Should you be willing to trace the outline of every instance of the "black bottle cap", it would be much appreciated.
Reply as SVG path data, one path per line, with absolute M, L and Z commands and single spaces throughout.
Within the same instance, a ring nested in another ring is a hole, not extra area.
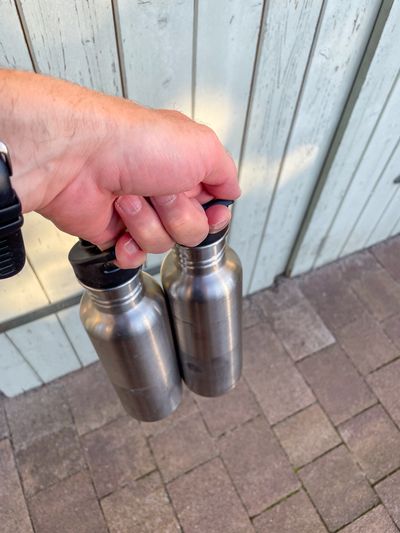
M 141 267 L 133 269 L 121 269 L 114 264 L 116 258 L 114 248 L 102 251 L 98 247 L 87 241 L 80 239 L 80 241 L 73 246 L 69 253 L 68 257 L 77 278 L 81 283 L 88 287 L 96 289 L 107 289 L 116 287 L 127 282 L 135 276 Z
M 220 240 L 227 232 L 228 226 L 216 233 L 209 233 L 205 239 L 199 244 L 194 247 L 203 247 L 214 243 Z M 213 199 L 206 203 L 202 205 L 202 206 L 205 211 L 210 207 L 217 205 L 223 205 L 227 207 L 233 204 L 234 202 L 233 200 L 217 199 Z

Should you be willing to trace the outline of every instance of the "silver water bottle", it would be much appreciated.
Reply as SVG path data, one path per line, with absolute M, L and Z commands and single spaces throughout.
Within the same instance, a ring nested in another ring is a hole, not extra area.
M 241 375 L 242 361 L 242 270 L 239 258 L 226 242 L 228 227 L 216 234 L 211 234 L 198 246 L 191 248 L 177 244 L 164 260 L 161 269 L 162 283 L 168 299 L 171 318 L 174 325 L 183 377 L 189 389 L 200 395 L 212 397 L 224 394 L 235 386 Z M 216 203 L 223 203 L 229 206 L 229 201 L 211 201 L 205 208 Z
M 164 295 L 160 286 L 153 278 L 139 269 L 127 270 L 120 269 L 112 262 L 116 257 L 112 250 L 102 252 L 92 244 L 82 240 L 70 250 L 69 259 L 78 279 L 85 289 L 81 303 L 80 314 L 82 322 L 113 385 L 126 411 L 135 418 L 142 421 L 156 421 L 168 416 L 177 408 L 181 400 L 182 386 Z

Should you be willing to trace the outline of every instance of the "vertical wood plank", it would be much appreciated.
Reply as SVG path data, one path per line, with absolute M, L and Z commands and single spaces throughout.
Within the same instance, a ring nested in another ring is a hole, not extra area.
M 245 2 L 238 0 L 200 0 L 198 9 L 197 38 L 195 49 L 195 88 L 194 119 L 208 125 L 214 129 L 221 140 L 237 162 L 239 159 L 255 58 L 263 5 L 263 1 Z
M 77 369 L 81 366 L 77 357 L 58 320 L 56 315 L 51 315 L 41 319 L 15 328 L 8 331 L 7 335 L 29 363 L 30 365 L 44 382 L 48 382 L 54 379 Z
M 0 0 L 0 67 L 13 68 L 28 70 L 32 70 L 32 64 L 18 16 L 14 1 L 12 0 Z
M 32 369 L 23 358 L 15 347 L 6 336 L 5 334 L 0 334 L 0 392 L 4 394 L 8 397 L 12 397 L 25 391 L 29 390 L 42 384 L 42 382 Z
M 377 178 L 375 173 L 371 174 L 370 181 L 375 182 L 372 189 L 368 186 L 369 192 L 365 204 L 357 220 L 345 245 L 342 249 L 340 255 L 347 255 L 362 248 L 366 247 L 370 236 L 381 217 L 384 213 L 393 196 L 397 191 L 397 185 L 393 184 L 393 180 L 397 176 L 400 166 L 400 138 L 396 144 L 381 172 Z M 389 230 L 384 239 L 390 235 Z
M 68 309 L 63 310 L 57 314 L 60 321 L 81 363 L 85 366 L 92 363 L 98 359 L 96 352 L 80 320 L 79 311 L 80 306 L 76 305 Z
M 77 281 L 72 268 L 67 259 L 70 248 L 74 245 L 78 238 L 62 232 L 53 224 L 48 220 L 36 213 L 29 213 L 25 218 L 24 231 L 24 235 L 27 245 L 27 254 L 31 264 L 36 273 L 41 284 L 45 291 L 50 302 L 58 301 L 81 292 L 82 288 Z
M 271 200 L 285 146 L 294 114 L 321 7 L 321 1 L 270 0 L 267 5 L 265 20 L 263 26 L 247 128 L 240 173 L 240 179 L 243 195 L 235 207 L 231 233 L 231 243 L 241 257 L 243 262 L 245 292 L 249 291 L 251 275 L 255 264 L 263 232 L 263 228 Z M 265 279 L 263 286 L 268 284 Z
M 128 98 L 135 100 L 141 104 L 153 107 L 177 109 L 190 115 L 191 109 L 192 44 L 193 26 L 193 0 L 150 0 L 146 1 L 138 0 L 119 0 L 117 5 L 121 36 Z
M 321 265 L 336 257 L 335 253 L 331 253 L 331 241 L 333 244 L 332 251 L 337 249 L 335 242 L 337 237 L 340 241 L 343 236 L 339 235 L 334 235 L 329 231 L 341 206 L 344 198 L 372 137 L 386 100 L 392 88 L 398 73 L 398 43 L 400 39 L 400 2 L 396 1 L 393 5 L 384 27 L 365 79 L 339 146 L 320 196 L 307 229 L 304 235 L 292 269 L 292 274 L 296 275 L 309 270 L 315 265 Z
M 193 0 L 161 0 L 157 1 L 125 0 L 117 0 L 116 5 L 121 41 L 127 97 L 143 105 L 158 108 L 166 108 L 178 110 L 191 116 L 192 102 L 192 56 L 194 5 Z M 153 268 L 161 265 L 164 254 L 149 254 L 146 263 L 146 268 Z
M 284 271 L 312 193 L 331 141 L 374 24 L 380 5 L 378 0 L 353 0 L 346 3 L 346 9 L 338 9 L 336 2 L 328 2 L 319 29 L 312 56 L 307 71 L 301 97 L 285 154 L 279 174 L 279 182 L 275 192 L 251 284 L 251 292 L 261 289 L 272 282 L 275 276 Z
M 369 246 L 381 241 L 388 237 L 396 234 L 396 227 L 397 223 L 400 219 L 399 209 L 400 193 L 400 189 L 397 190 L 384 210 L 381 217 L 373 231 L 369 237 L 367 244 Z
M 398 141 L 400 128 L 400 116 L 398 112 L 400 101 L 400 90 L 396 90 L 397 82 L 384 106 L 384 107 L 375 127 L 373 134 L 369 140 L 362 157 L 353 175 L 352 180 L 348 188 L 325 241 L 325 245 L 315 263 L 318 267 L 328 261 L 350 253 L 363 245 L 356 242 L 362 232 L 361 228 L 350 242 L 351 234 L 369 196 L 373 192 L 374 185 L 383 171 Z M 363 235 L 365 239 L 369 235 Z M 349 240 L 350 245 L 346 247 Z
M 397 223 L 395 223 L 390 233 L 390 236 L 394 236 L 400 234 L 400 216 L 397 220 Z
M 42 73 L 49 74 L 69 80 L 94 89 L 117 95 L 121 95 L 121 84 L 111 2 L 107 0 L 75 0 L 71 1 L 57 0 L 20 0 L 37 64 Z

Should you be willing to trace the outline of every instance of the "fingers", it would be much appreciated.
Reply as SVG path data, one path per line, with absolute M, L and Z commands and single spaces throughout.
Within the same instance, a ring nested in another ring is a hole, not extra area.
M 101 178 L 103 187 L 109 188 L 121 195 L 132 194 L 143 196 L 165 195 L 188 191 L 200 183 L 212 197 L 231 199 L 237 199 L 240 195 L 235 163 L 214 132 L 206 126 L 199 124 L 175 111 L 153 110 L 127 105 L 126 113 L 118 113 L 120 130 L 122 140 L 118 145 L 118 171 L 111 180 L 109 171 Z
M 141 265 L 145 262 L 146 258 L 146 254 L 139 248 L 137 244 L 132 238 L 129 233 L 125 233 L 118 239 L 115 248 L 115 252 L 117 260 L 117 263 L 120 268 L 135 268 Z
M 118 198 L 115 204 L 116 210 L 124 223 L 126 228 L 140 248 L 144 250 L 148 253 L 163 253 L 172 247 L 174 243 L 171 237 L 164 228 L 157 214 L 145 199 L 138 196 L 129 195 Z
M 126 227 L 127 231 L 118 241 L 116 245 L 116 254 L 119 266 L 123 268 L 132 268 L 145 261 L 145 253 L 161 253 L 170 249 L 175 242 L 188 246 L 194 246 L 198 244 L 206 237 L 210 230 L 207 215 L 197 200 L 182 194 L 152 197 L 152 206 L 142 197 L 131 195 L 119 197 L 115 203 L 115 208 Z M 224 209 L 222 205 L 219 216 L 214 214 L 212 220 L 214 225 L 220 223 Z
M 208 219 L 209 227 L 209 233 L 216 233 L 226 227 L 229 223 L 231 218 L 231 214 L 230 210 L 226 207 L 222 205 L 214 205 L 206 210 L 206 215 Z
M 202 181 L 204 189 L 214 197 L 219 198 L 236 200 L 240 195 L 241 191 L 238 181 L 236 165 L 233 158 L 219 140 L 216 134 L 211 129 L 207 128 L 204 142 L 206 147 L 207 153 L 206 159 L 207 165 L 207 171 Z
M 207 235 L 209 231 L 208 219 L 203 209 L 197 200 L 190 198 L 183 193 L 160 196 L 155 196 L 151 198 L 152 203 L 165 229 L 175 242 L 190 247 L 195 246 L 201 242 Z

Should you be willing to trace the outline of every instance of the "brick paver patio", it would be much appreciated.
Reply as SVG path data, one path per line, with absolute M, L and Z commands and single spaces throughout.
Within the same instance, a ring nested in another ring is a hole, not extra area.
M 200 398 L 185 391 L 183 403 L 172 417 L 159 423 L 141 424 L 125 415 L 98 363 L 18 398 L 0 400 L 0 531 L 6 533 L 138 533 L 151 532 L 220 533 L 253 532 L 288 533 L 317 533 L 340 531 L 344 533 L 388 533 L 399 531 L 400 521 L 400 237 L 296 279 L 281 281 L 275 288 L 253 295 L 244 302 L 244 374 L 239 386 L 228 395 L 217 399 Z

